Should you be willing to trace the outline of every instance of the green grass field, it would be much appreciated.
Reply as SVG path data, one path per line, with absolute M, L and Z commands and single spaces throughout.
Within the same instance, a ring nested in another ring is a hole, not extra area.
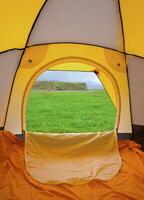
M 100 131 L 111 130 L 114 128 L 116 112 L 108 96 L 104 90 L 72 92 L 66 92 L 56 91 L 50 92 L 43 90 L 35 90 L 33 89 L 28 97 L 28 101 L 26 114 L 27 120 L 27 131 L 40 132 L 68 133 L 71 132 L 95 132 Z

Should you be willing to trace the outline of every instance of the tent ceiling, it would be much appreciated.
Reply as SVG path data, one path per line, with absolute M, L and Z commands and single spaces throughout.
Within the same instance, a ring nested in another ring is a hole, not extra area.
M 3 51 L 10 49 L 19 48 L 24 48 L 29 34 L 32 26 L 38 13 L 42 6 L 45 1 L 43 0 L 22 0 L 24 1 L 16 0 L 12 0 L 14 1 L 8 0 L 1 0 L 0 3 L 0 52 Z
M 144 57 L 144 21 L 143 23 L 144 17 L 144 1 L 142 0 L 120 0 L 121 11 L 122 15 L 124 33 L 125 41 L 126 52 L 130 54 L 132 54 Z
M 125 49 L 126 53 L 144 57 L 143 44 L 144 46 L 144 28 L 143 24 L 144 14 L 143 10 L 144 6 L 144 0 L 126 0 L 103 0 L 99 1 L 93 0 L 60 0 L 62 1 L 56 0 L 27 0 L 23 1 L 15 0 L 14 1 L 8 0 L 0 0 L 0 22 L 1 26 L 0 37 L 0 52 L 17 48 L 24 48 L 28 39 L 29 34 L 36 19 L 36 23 L 34 27 L 29 41 L 29 45 L 41 43 L 60 42 L 71 42 L 92 44 L 115 49 L 122 51 L 124 50 L 123 37 L 125 42 Z
M 72 42 L 77 43 L 83 43 L 102 46 L 122 51 L 124 50 L 123 45 L 123 39 L 122 35 L 120 15 L 118 5 L 118 1 L 114 0 L 107 0 L 109 1 L 103 0 L 99 1 L 91 0 L 92 1 L 84 0 L 78 0 L 80 1 L 74 0 L 73 1 L 67 0 L 56 0 L 52 1 L 48 1 L 41 13 L 37 22 L 36 23 L 34 28 L 31 34 L 30 39 L 28 45 L 42 44 L 47 43 Z

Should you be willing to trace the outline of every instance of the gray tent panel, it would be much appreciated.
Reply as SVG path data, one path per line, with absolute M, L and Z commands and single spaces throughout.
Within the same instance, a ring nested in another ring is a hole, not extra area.
M 50 43 L 68 42 L 77 43 L 82 43 L 102 46 L 123 51 L 123 39 L 121 27 L 121 23 L 119 9 L 117 0 L 101 0 L 97 1 L 93 0 L 56 0 L 54 1 L 48 1 L 42 11 L 37 21 L 31 34 L 30 39 L 28 45 L 33 45 L 37 44 Z
M 127 56 L 128 67 L 128 71 L 130 90 L 131 103 L 132 113 L 132 123 L 138 125 L 144 125 L 144 59 L 134 56 Z
M 8 102 L 12 85 L 15 74 L 19 64 L 22 53 L 22 50 L 14 50 L 6 52 L 0 54 L 0 127 L 3 127 L 4 125 L 5 117 L 8 104 Z

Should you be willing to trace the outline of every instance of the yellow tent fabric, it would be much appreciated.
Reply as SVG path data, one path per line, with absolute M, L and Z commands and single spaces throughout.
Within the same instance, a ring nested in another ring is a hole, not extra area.
M 0 23 L 1 27 L 0 36 L 0 52 L 16 48 L 24 48 L 29 34 L 33 24 L 39 12 L 45 1 L 46 0 L 36 0 L 38 1 L 32 0 L 23 0 L 25 1 L 13 0 L 14 1 L 9 0 L 5 1 L 6 0 L 1 0 L 0 3 Z
M 65 133 L 61 134 L 32 133 L 26 133 L 25 148 L 25 157 L 27 169 L 31 176 L 37 180 L 43 183 L 51 184 L 58 185 L 56 184 L 66 183 L 74 185 L 80 185 L 85 184 L 92 180 L 97 179 L 104 180 L 108 180 L 114 177 L 118 172 L 121 166 L 121 159 L 119 154 L 117 140 L 117 136 L 115 130 L 110 132 L 98 133 Z
M 3 200 L 13 199 L 14 200 L 18 199 L 23 200 L 33 200 L 31 199 L 40 200 L 102 200 L 144 200 L 144 194 L 143 192 L 144 188 L 144 152 L 140 151 L 140 146 L 132 141 L 131 140 L 119 141 L 119 148 L 120 154 L 122 158 L 122 166 L 118 174 L 110 180 L 106 181 L 98 180 L 93 180 L 86 184 L 77 186 L 73 186 L 68 184 L 50 185 L 44 184 L 37 181 L 31 177 L 28 173 L 26 169 L 24 158 L 24 142 L 16 137 L 14 134 L 7 131 L 2 131 L 0 134 L 0 184 L 0 199 Z
M 122 17 L 122 21 L 124 34 L 125 48 L 126 53 L 137 55 L 143 57 L 144 57 L 144 53 L 143 49 L 144 43 L 144 36 L 143 38 L 144 32 L 144 28 L 143 24 L 144 14 L 143 7 L 144 9 L 144 1 L 142 0 L 120 0 L 121 11 Z
M 16 48 L 24 48 L 30 32 L 32 27 L 39 12 L 44 4 L 49 2 L 42 0 L 28 0 L 22 1 L 16 0 L 12 1 L 10 0 L 6 1 L 2 0 L 0 2 L 0 22 L 1 26 L 0 39 L 0 52 Z M 142 21 L 144 17 L 143 6 L 144 8 L 144 1 L 142 0 L 136 1 L 138 0 L 132 0 L 134 1 L 129 0 L 125 1 L 126 0 L 120 0 L 120 9 L 117 14 L 122 16 L 122 24 L 124 32 L 125 49 L 125 53 L 133 54 L 144 57 L 143 49 L 144 37 L 143 39 L 144 29 L 142 25 Z M 117 4 L 113 2 L 113 8 Z M 78 2 L 73 3 L 78 5 Z M 110 23 L 109 26 L 113 26 Z M 64 3 L 64 1 L 60 3 Z
M 41 183 L 33 178 L 27 171 L 24 156 L 24 142 L 18 139 L 14 134 L 21 133 L 25 128 L 25 112 L 26 98 L 34 80 L 43 70 L 60 68 L 67 69 L 70 67 L 68 63 L 83 63 L 83 66 L 78 68 L 81 70 L 98 71 L 98 76 L 103 83 L 116 107 L 118 112 L 117 117 L 117 127 L 119 133 L 132 133 L 132 125 L 140 128 L 143 136 L 144 118 L 144 95 L 143 91 L 144 79 L 144 20 L 144 0 L 75 0 L 71 1 L 65 0 L 25 0 L 21 1 L 17 0 L 1 0 L 0 3 L 0 79 L 2 83 L 0 87 L 1 96 L 0 107 L 0 129 L 7 129 L 13 132 L 4 131 L 0 132 L 0 199 L 5 200 L 11 199 L 30 200 L 34 199 L 51 200 L 90 200 L 94 199 L 99 200 L 116 200 L 120 199 L 127 200 L 144 200 L 144 154 L 140 149 L 139 145 L 131 141 L 123 141 L 119 142 L 119 149 L 122 160 L 122 164 L 118 174 L 110 180 L 91 180 L 83 185 L 71 185 L 67 183 L 53 185 Z M 130 109 L 130 100 L 131 101 L 132 117 Z

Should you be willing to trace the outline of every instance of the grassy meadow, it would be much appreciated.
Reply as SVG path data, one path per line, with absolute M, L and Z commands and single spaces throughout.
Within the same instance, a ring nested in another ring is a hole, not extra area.
M 67 133 L 74 132 L 95 132 L 100 131 L 111 130 L 114 128 L 116 112 L 108 96 L 104 90 L 86 91 L 51 91 L 35 89 L 32 89 L 29 95 L 28 100 L 26 113 L 27 121 L 26 120 L 27 126 L 27 131 L 40 132 Z

